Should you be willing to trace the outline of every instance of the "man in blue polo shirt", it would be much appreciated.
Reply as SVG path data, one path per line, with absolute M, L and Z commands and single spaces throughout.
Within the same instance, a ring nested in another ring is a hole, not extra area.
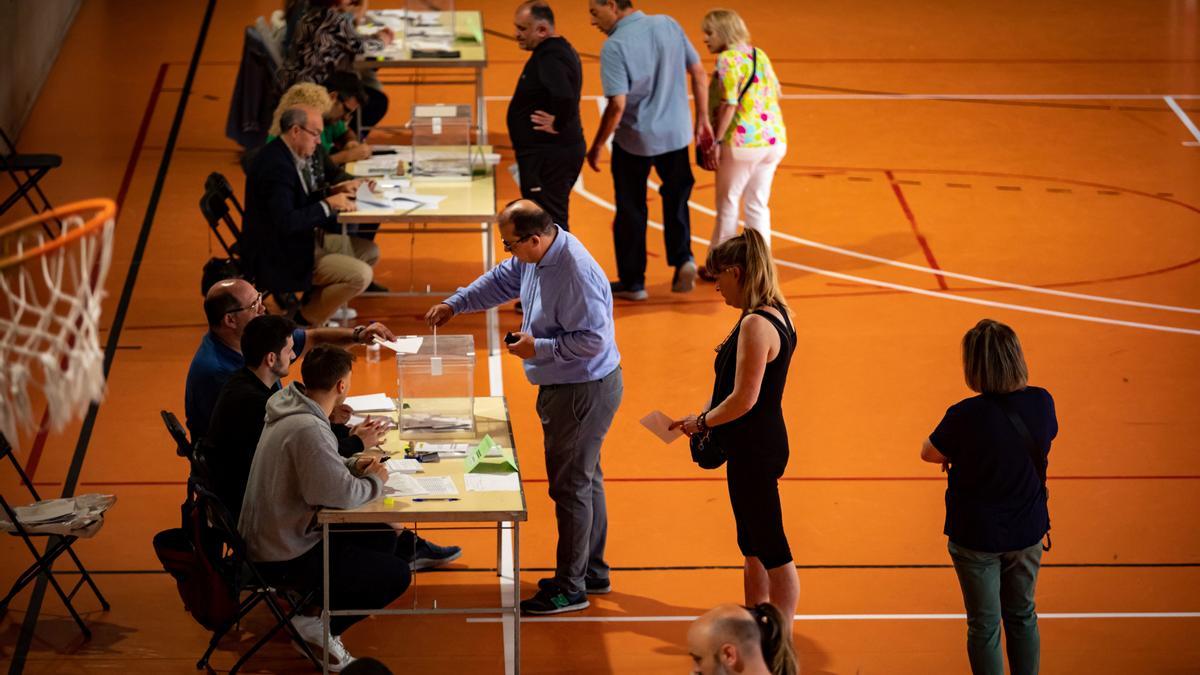
M 245 326 L 254 318 L 265 313 L 262 294 L 244 279 L 230 279 L 214 284 L 209 290 L 203 303 L 209 329 L 202 339 L 190 365 L 185 386 L 185 408 L 186 422 L 192 442 L 199 442 L 207 431 L 211 415 L 222 387 L 232 374 L 244 366 L 240 343 Z M 387 340 L 395 339 L 393 333 L 383 324 L 373 323 L 368 326 L 341 328 L 296 329 L 293 334 L 293 350 L 298 360 L 315 344 L 328 344 L 344 346 L 356 343 L 370 344 L 377 336 Z
M 521 611 L 532 614 L 551 614 L 581 610 L 589 606 L 587 595 L 610 592 L 609 567 L 604 558 L 607 529 L 607 515 L 600 459 L 601 445 L 621 401 L 623 390 L 620 355 L 615 341 L 611 290 L 602 270 L 577 237 L 556 225 L 548 214 L 531 200 L 516 200 L 507 206 L 497 217 L 504 247 L 512 256 L 426 313 L 430 326 L 441 326 L 456 314 L 481 311 L 519 298 L 525 307 L 521 331 L 505 344 L 509 353 L 522 359 L 528 381 L 539 386 L 536 408 L 542 423 L 549 493 L 555 505 L 558 534 L 555 576 L 541 581 L 536 596 L 521 602 Z
M 693 136 L 683 72 L 690 74 L 697 143 L 711 143 L 712 131 L 707 115 L 707 77 L 698 55 L 675 19 L 664 15 L 647 15 L 634 9 L 630 0 L 588 0 L 592 24 L 608 36 L 600 54 L 602 83 L 607 105 L 587 157 L 589 167 L 598 172 L 601 149 L 616 131 L 612 148 L 612 169 L 616 207 L 613 229 L 619 279 L 610 286 L 614 296 L 629 300 L 643 300 L 649 297 L 645 289 L 647 208 L 646 184 L 652 166 L 662 182 L 664 240 L 668 264 L 675 268 L 671 291 L 687 292 L 693 289 L 697 270 L 691 251 L 688 201 L 694 182 L 688 148 Z

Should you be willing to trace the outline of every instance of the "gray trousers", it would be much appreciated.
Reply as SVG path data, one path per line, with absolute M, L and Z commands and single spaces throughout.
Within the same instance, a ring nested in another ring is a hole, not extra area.
M 948 547 L 960 584 L 966 610 L 968 627 L 967 647 L 972 673 L 976 675 L 1005 675 L 1000 639 L 1002 622 L 1011 675 L 1037 675 L 1039 671 L 1040 641 L 1034 597 L 1042 550 L 1041 541 L 1025 549 L 1001 553 L 978 552 L 949 542 Z
M 604 558 L 607 530 L 607 515 L 600 457 L 602 443 L 622 399 L 623 384 L 620 366 L 601 379 L 585 383 L 541 386 L 538 393 L 536 408 L 542 423 L 550 497 L 554 501 L 558 533 L 555 580 L 569 594 L 584 592 L 584 578 L 609 579 L 609 567 Z

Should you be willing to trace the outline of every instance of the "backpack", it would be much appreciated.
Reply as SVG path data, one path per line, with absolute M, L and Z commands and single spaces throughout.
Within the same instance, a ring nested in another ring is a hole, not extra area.
M 220 545 L 206 540 L 203 534 L 205 528 L 201 509 L 192 507 L 190 527 L 164 530 L 155 535 L 153 543 L 156 554 L 164 568 L 174 578 L 185 609 L 197 622 L 210 631 L 219 630 L 228 625 L 236 618 L 239 602 L 234 576 L 227 568 L 220 554 Z

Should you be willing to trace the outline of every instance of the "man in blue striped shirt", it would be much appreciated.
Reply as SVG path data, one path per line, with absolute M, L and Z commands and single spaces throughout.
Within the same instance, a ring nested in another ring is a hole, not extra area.
M 521 603 L 522 611 L 532 614 L 555 614 L 588 608 L 587 594 L 610 592 L 609 566 L 604 559 L 607 519 L 600 455 L 601 445 L 621 401 L 623 390 L 619 351 L 615 342 L 611 288 L 603 271 L 577 237 L 557 226 L 546 212 L 530 200 L 517 200 L 507 205 L 498 218 L 504 248 L 513 256 L 429 310 L 425 318 L 431 326 L 441 326 L 456 314 L 482 311 L 519 298 L 525 308 L 521 330 L 505 343 L 509 353 L 523 359 L 527 379 L 538 386 L 537 409 L 543 428 L 550 497 L 555 502 L 558 536 L 555 577 L 540 581 L 537 595 Z

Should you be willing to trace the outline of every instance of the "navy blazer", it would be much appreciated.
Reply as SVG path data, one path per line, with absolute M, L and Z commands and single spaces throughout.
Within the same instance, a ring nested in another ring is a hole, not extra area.
M 291 152 L 281 138 L 276 138 L 261 149 L 254 158 L 247 173 L 245 207 L 243 254 L 256 282 L 262 290 L 282 292 L 298 292 L 310 290 L 312 283 L 316 229 L 336 226 L 336 215 L 327 215 L 321 203 L 323 192 L 306 193 Z

